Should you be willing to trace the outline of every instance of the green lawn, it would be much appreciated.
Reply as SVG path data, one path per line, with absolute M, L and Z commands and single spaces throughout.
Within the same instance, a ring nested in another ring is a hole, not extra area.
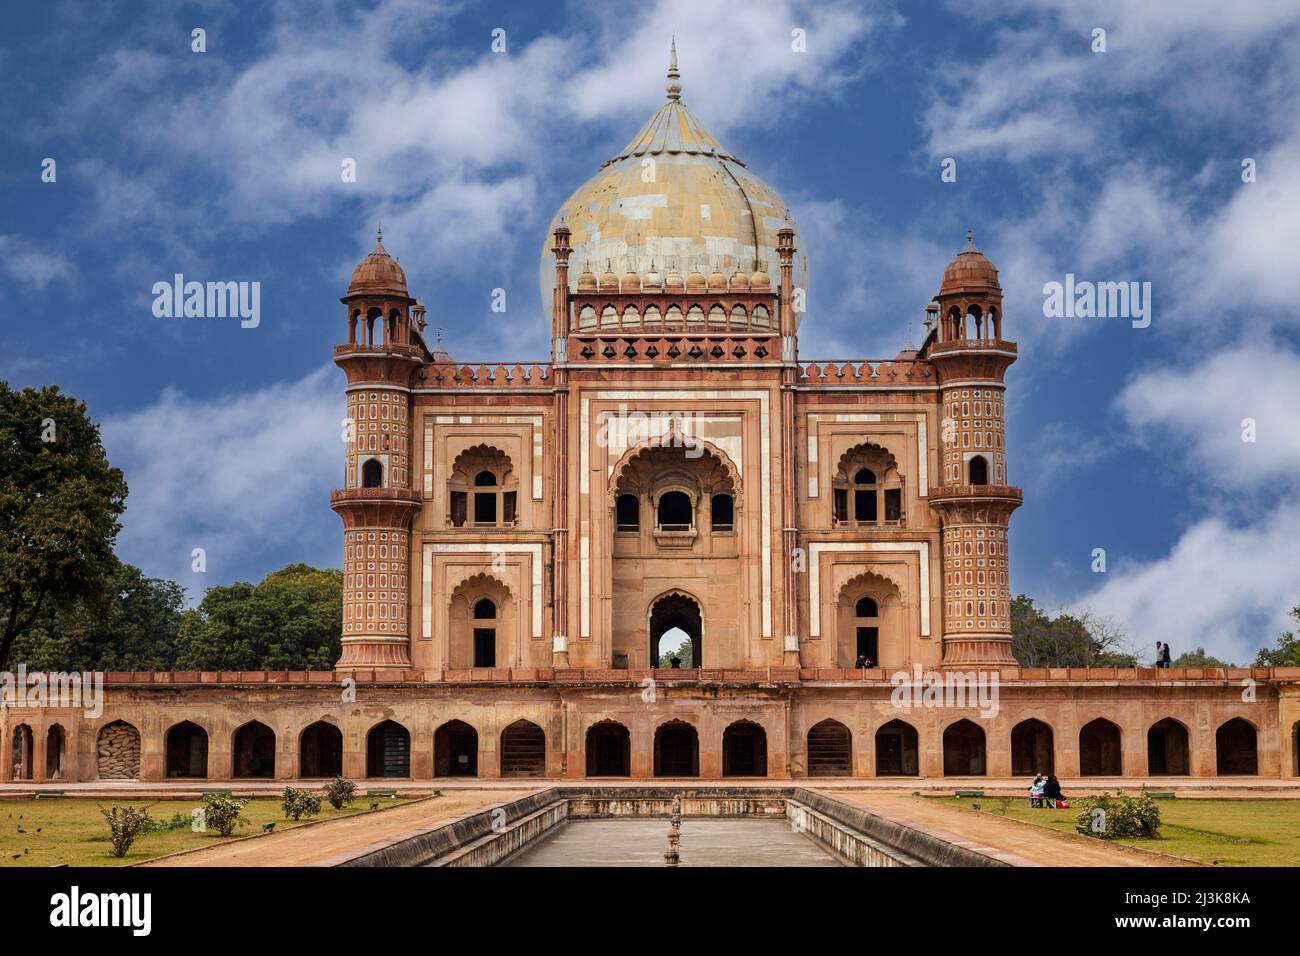
M 1161 836 L 1155 840 L 1126 839 L 1119 842 L 1143 848 L 1227 866 L 1300 866 L 1300 800 L 1259 800 L 1173 799 L 1156 801 L 1162 814 Z M 1014 798 L 1006 815 L 1010 818 L 1038 823 L 1073 832 L 1079 810 L 1030 809 L 1027 799 Z M 996 797 L 978 799 L 945 797 L 938 800 L 967 808 L 979 802 L 984 812 L 1001 814 L 1001 799 Z
M 48 866 L 64 863 L 74 866 L 113 866 L 137 862 L 172 852 L 210 845 L 223 839 L 212 831 L 198 835 L 187 828 L 139 836 L 125 858 L 114 858 L 107 824 L 97 805 L 109 806 L 115 801 L 80 798 L 54 798 L 37 800 L 27 799 L 0 799 L 0 866 Z M 277 831 L 297 825 L 283 817 L 280 798 L 251 798 L 242 813 L 251 823 L 237 828 L 232 838 L 260 833 L 262 824 L 275 821 Z M 202 802 L 197 800 L 126 800 L 116 803 L 148 808 L 153 820 L 166 820 L 178 813 L 188 816 Z M 373 799 L 362 794 L 351 807 L 338 812 L 322 800 L 322 812 L 310 820 L 327 820 L 366 811 Z M 381 798 L 381 808 L 402 802 L 400 797 L 396 800 Z M 19 825 L 27 832 L 18 833 Z

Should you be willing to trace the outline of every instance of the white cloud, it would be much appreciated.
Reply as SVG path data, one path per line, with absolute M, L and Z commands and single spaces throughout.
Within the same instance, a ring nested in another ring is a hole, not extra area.
M 1300 506 L 1287 503 L 1255 523 L 1235 526 L 1218 517 L 1207 518 L 1190 527 L 1165 556 L 1150 562 L 1114 562 L 1100 588 L 1074 602 L 1075 607 L 1089 607 L 1121 625 L 1140 654 L 1150 659 L 1154 640 L 1170 642 L 1174 655 L 1203 646 L 1210 654 L 1239 663 L 1251 661 L 1259 647 L 1271 646 L 1289 623 L 1288 610 L 1300 603 L 1300 583 L 1295 572 L 1300 566 Z
M 1214 352 L 1191 365 L 1158 367 L 1134 377 L 1117 398 L 1116 408 L 1141 440 L 1173 452 L 1171 457 L 1183 459 L 1205 483 L 1218 490 L 1238 493 L 1256 489 L 1275 492 L 1300 485 L 1300 354 L 1264 340 Z M 1255 442 L 1243 442 L 1243 420 L 1249 418 L 1255 422 Z M 1300 538 L 1300 526 L 1291 529 Z
M 341 439 L 345 404 L 340 372 L 328 365 L 298 381 L 276 383 L 255 390 L 199 399 L 168 388 L 152 405 L 104 420 L 101 431 L 111 463 L 123 470 L 130 490 L 118 550 L 120 556 L 151 574 L 171 578 L 189 586 L 196 597 L 211 583 L 230 581 L 235 572 L 284 549 L 311 561 L 322 542 L 312 537 L 312 529 L 338 530 L 335 522 L 321 523 L 328 509 L 327 490 L 341 485 L 344 451 Z M 192 549 L 204 548 L 208 567 L 206 576 L 190 573 Z M 338 554 L 321 554 L 320 561 L 337 564 Z
M 52 281 L 69 279 L 75 271 L 70 260 L 61 253 L 20 236 L 0 235 L 0 271 L 16 283 L 30 286 L 39 292 L 45 289 Z

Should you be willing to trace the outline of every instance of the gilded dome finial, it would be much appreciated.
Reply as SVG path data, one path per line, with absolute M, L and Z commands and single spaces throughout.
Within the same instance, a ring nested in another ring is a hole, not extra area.
M 668 82 L 666 89 L 668 98 L 674 101 L 680 101 L 682 89 L 677 62 L 677 55 L 674 35 L 672 39 L 670 57 L 670 62 L 667 74 Z

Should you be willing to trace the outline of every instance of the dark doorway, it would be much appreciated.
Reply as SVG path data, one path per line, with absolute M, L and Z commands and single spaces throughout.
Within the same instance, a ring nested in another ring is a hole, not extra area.
M 765 730 L 758 724 L 748 721 L 738 721 L 725 729 L 722 742 L 723 758 L 723 777 L 740 776 L 763 777 L 767 776 L 767 755 Z
M 1082 776 L 1120 776 L 1122 772 L 1121 732 L 1118 726 L 1103 718 L 1097 718 L 1085 725 L 1080 732 L 1080 772 Z
M 1257 740 L 1255 728 L 1248 722 L 1240 718 L 1233 718 L 1220 726 L 1216 732 L 1216 766 L 1218 775 L 1256 775 L 1258 771 Z
M 546 768 L 546 753 L 545 734 L 541 727 L 529 721 L 521 719 L 508 726 L 501 734 L 501 776 L 544 776 Z
M 474 668 L 491 668 L 496 666 L 496 628 L 476 628 L 473 633 L 474 639 Z
M 1031 717 L 1014 726 L 1011 733 L 1012 765 L 1012 775 L 1025 776 L 1050 773 L 1054 772 L 1054 749 L 1053 732 L 1047 724 Z
M 371 458 L 367 460 L 362 467 L 362 485 L 366 488 L 378 488 L 382 486 L 383 482 L 383 465 L 379 460 Z
M 627 777 L 631 776 L 630 759 L 630 734 L 626 727 L 616 722 L 606 721 L 590 726 L 586 738 L 586 772 L 588 777 Z
M 56 724 L 50 727 L 47 734 L 46 749 L 46 763 L 45 774 L 47 780 L 61 780 L 65 778 L 65 756 L 66 734 L 62 726 Z
M 807 742 L 808 775 L 812 777 L 835 776 L 850 776 L 852 772 L 852 748 L 851 733 L 848 727 L 834 719 L 825 719 L 815 725 L 808 731 Z
M 33 780 L 34 746 L 34 736 L 30 727 L 24 723 L 14 729 L 12 739 L 11 765 L 13 769 L 12 780 Z
M 980 486 L 988 484 L 988 462 L 983 456 L 977 455 L 971 458 L 969 465 L 970 484 Z
M 367 740 L 367 771 L 369 777 L 383 777 L 410 778 L 410 735 L 405 727 L 389 719 L 376 726 L 369 732 Z
M 435 776 L 477 776 L 478 733 L 473 727 L 459 720 L 452 720 L 440 726 L 434 735 Z
M 919 739 L 916 729 L 904 721 L 894 719 L 882 726 L 876 733 L 876 776 L 916 776 L 919 772 Z
M 662 596 L 651 608 L 649 627 L 649 660 L 651 668 L 660 666 L 660 642 L 667 631 L 677 628 L 689 638 L 691 645 L 691 666 L 697 668 L 703 666 L 702 651 L 702 623 L 699 605 L 691 598 L 679 592 Z
M 245 725 L 235 732 L 233 744 L 233 774 L 236 778 L 243 777 L 273 778 L 275 774 L 275 735 L 272 729 L 256 720 Z
M 328 777 L 342 776 L 343 770 L 343 737 L 339 728 L 325 721 L 319 721 L 306 728 L 300 737 L 299 764 L 299 776 L 303 778 Z
M 694 727 L 684 722 L 674 720 L 659 727 L 656 731 L 654 742 L 654 777 L 697 777 L 699 773 L 698 734 Z
M 982 776 L 986 774 L 986 747 L 984 731 L 970 720 L 962 719 L 946 728 L 943 735 L 944 776 Z
M 1190 759 L 1189 736 L 1185 726 L 1172 718 L 1164 718 L 1156 723 L 1149 729 L 1147 737 L 1148 773 L 1152 775 L 1188 775 L 1190 771 Z
M 207 778 L 208 743 L 208 735 L 201 727 L 189 721 L 184 721 L 170 728 L 166 736 L 166 773 L 168 777 Z

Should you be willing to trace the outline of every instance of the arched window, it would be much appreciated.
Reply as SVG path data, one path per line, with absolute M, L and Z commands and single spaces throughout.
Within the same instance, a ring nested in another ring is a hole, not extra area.
M 449 499 L 448 522 L 453 527 L 513 527 L 516 521 L 517 496 L 516 481 L 509 458 L 497 449 L 484 444 L 464 451 L 454 462 L 449 483 Z
M 729 532 L 734 530 L 734 500 L 731 494 L 720 493 L 711 496 L 711 513 L 712 531 L 717 532 Z
M 362 486 L 366 488 L 378 488 L 383 486 L 383 467 L 382 462 L 377 459 L 371 458 L 364 462 L 362 469 Z
M 988 485 L 988 460 L 979 454 L 970 459 L 969 468 L 970 484 L 974 486 Z
M 659 529 L 667 531 L 682 531 L 694 529 L 694 516 L 691 498 L 683 491 L 668 491 L 659 498 L 657 513 Z
M 899 524 L 903 522 L 903 483 L 893 456 L 881 446 L 868 443 L 856 447 L 845 454 L 841 461 L 833 485 L 832 517 L 835 525 L 854 527 Z
M 634 532 L 639 530 L 639 517 L 640 503 L 638 497 L 632 494 L 624 494 L 618 496 L 616 503 L 616 530 Z
M 855 662 L 857 666 L 869 668 L 880 665 L 879 648 L 880 618 L 877 602 L 869 596 L 864 596 L 856 602 L 854 619 L 856 654 Z
M 472 615 L 474 620 L 473 639 L 474 667 L 489 668 L 496 666 L 496 643 L 497 631 L 496 627 L 497 609 L 496 605 L 490 598 L 481 598 L 473 606 Z

